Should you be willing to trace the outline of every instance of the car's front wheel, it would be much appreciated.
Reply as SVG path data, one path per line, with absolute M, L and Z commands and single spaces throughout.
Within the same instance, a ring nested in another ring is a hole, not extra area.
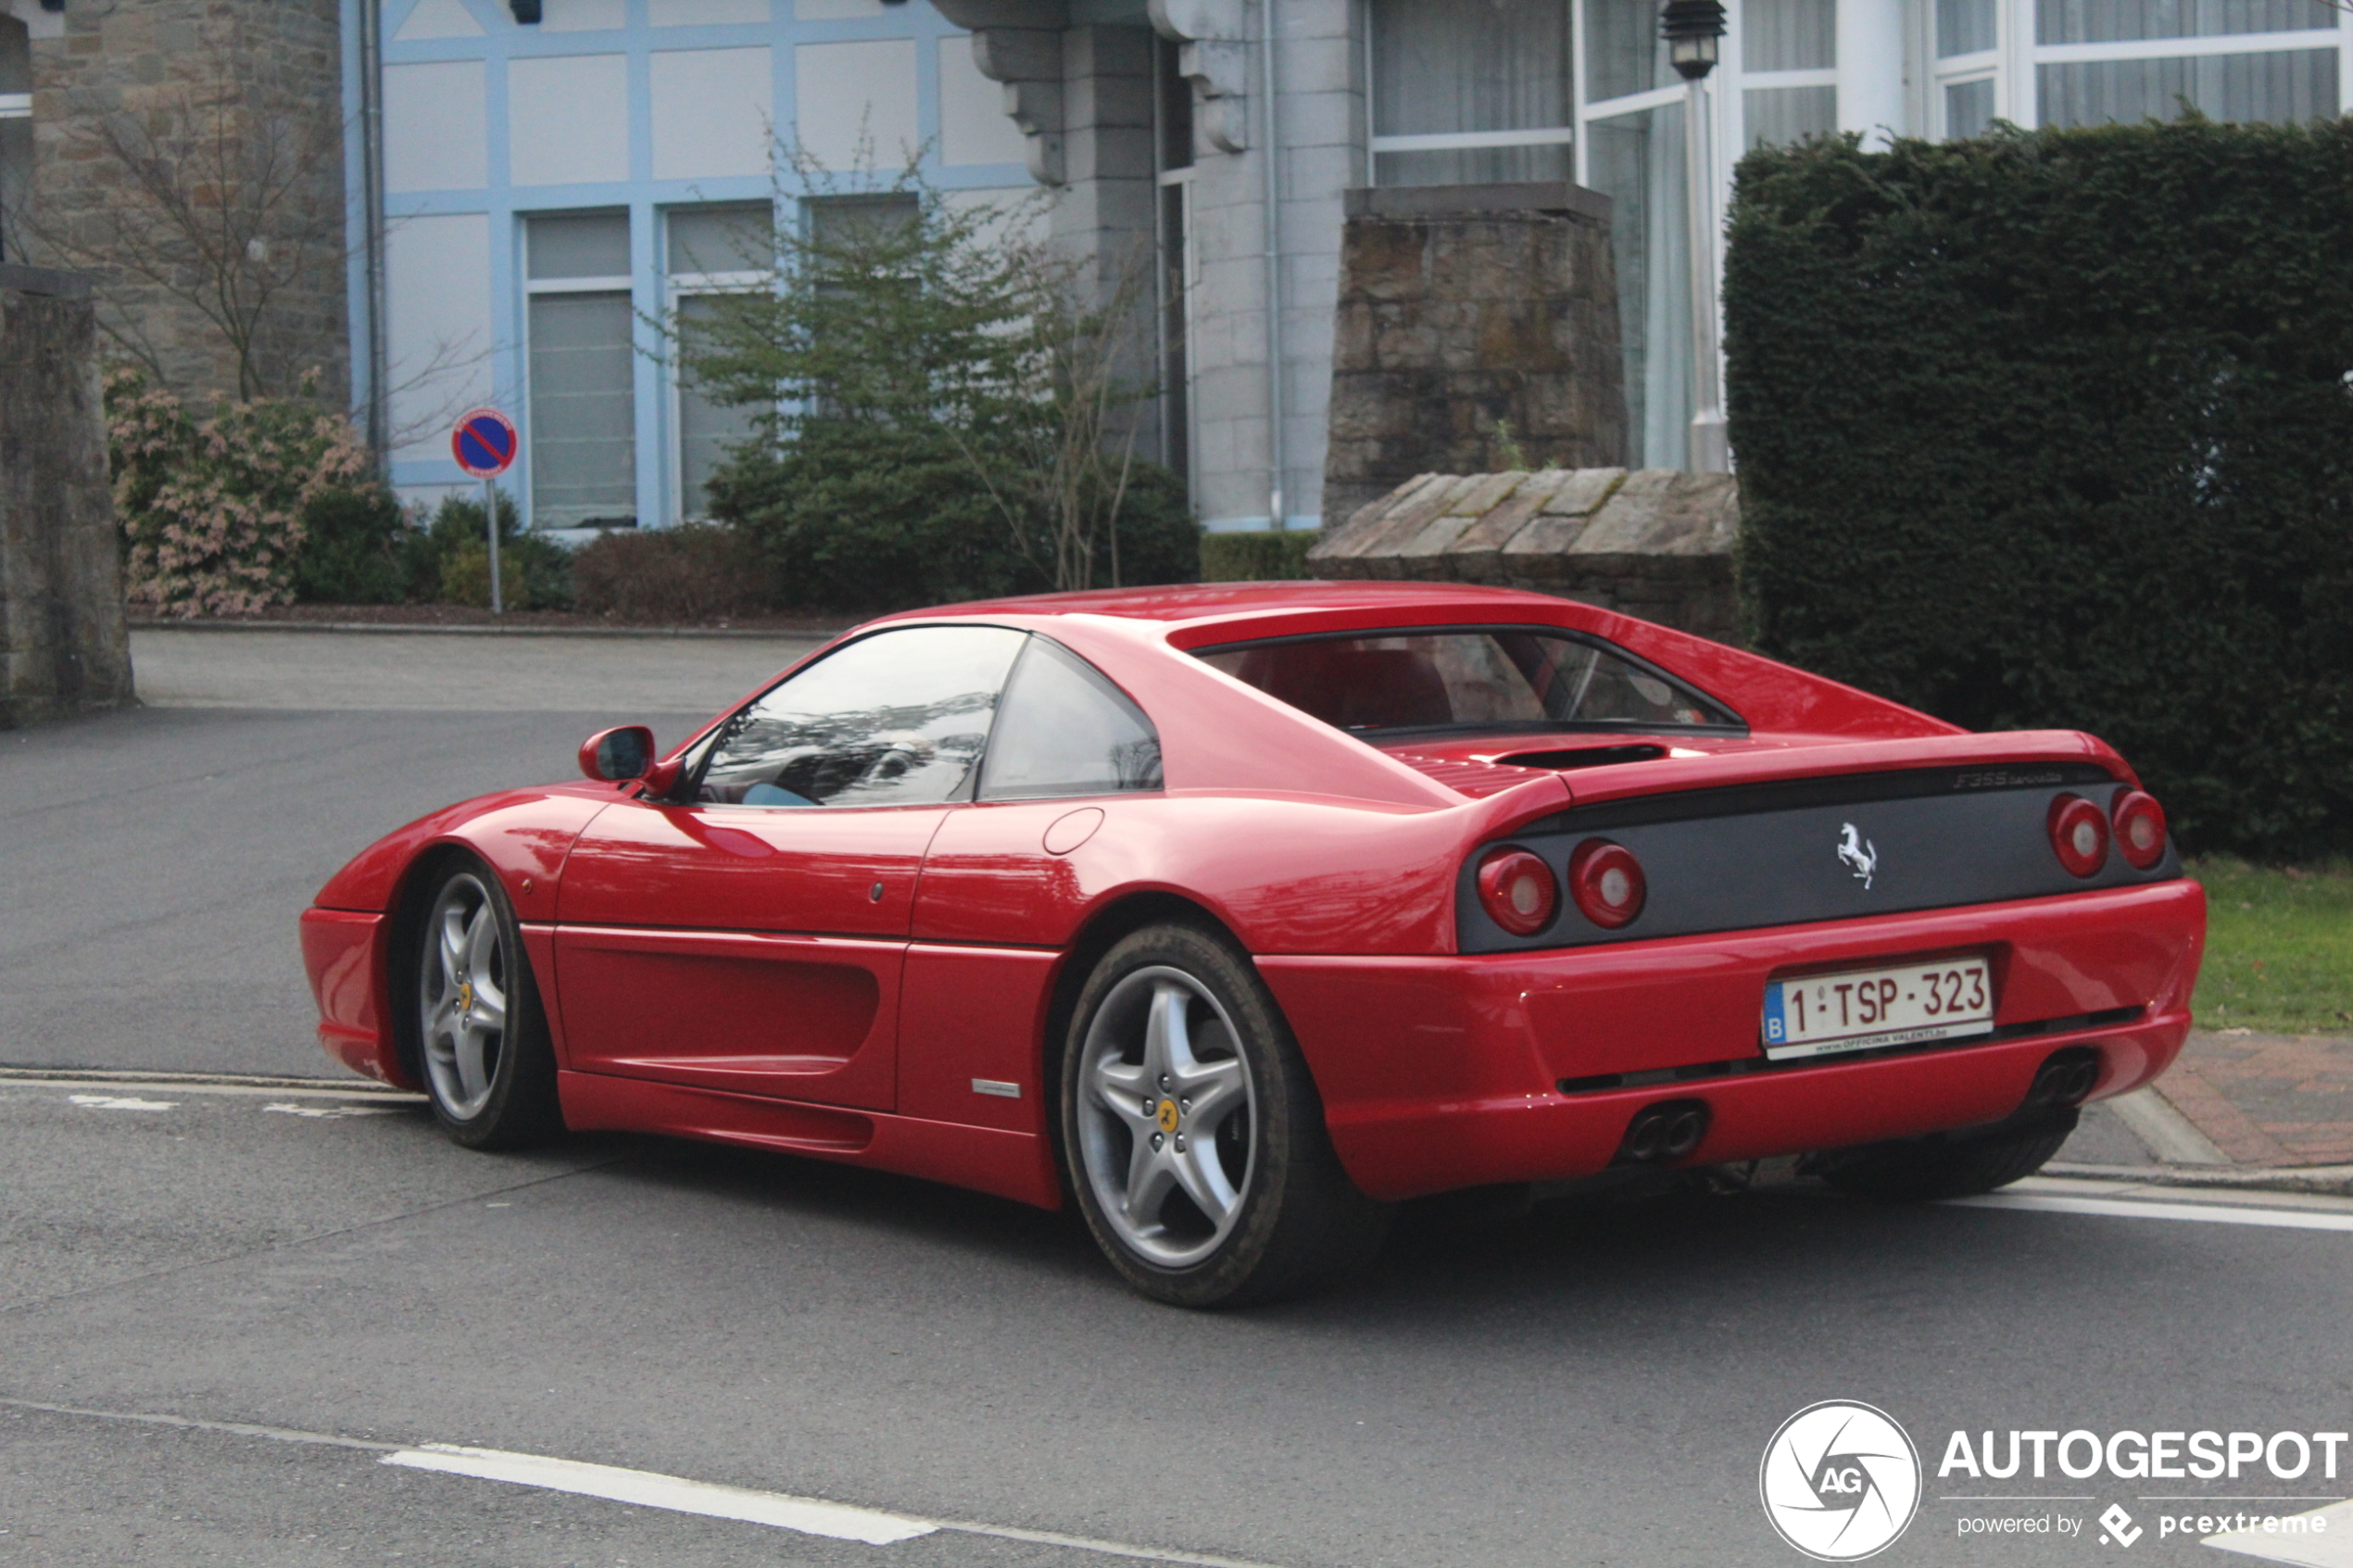
M 472 859 L 448 864 L 433 884 L 418 938 L 416 1015 L 423 1075 L 435 1115 L 451 1139 L 466 1147 L 487 1149 L 521 1147 L 562 1131 L 553 1052 L 532 972 L 510 906 L 493 872 Z
M 1332 1150 L 1313 1082 L 1274 1001 L 1244 957 L 1218 936 L 1195 925 L 1168 923 L 1136 931 L 1106 953 L 1082 988 L 1063 1052 L 1060 1098 L 1064 1158 L 1087 1224 L 1114 1266 L 1139 1291 L 1165 1302 L 1194 1307 L 1238 1305 L 1302 1291 L 1369 1259 L 1385 1235 L 1389 1211 L 1353 1186 Z

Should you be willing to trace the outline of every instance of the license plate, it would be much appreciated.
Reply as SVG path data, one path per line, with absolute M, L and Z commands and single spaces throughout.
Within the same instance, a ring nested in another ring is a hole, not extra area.
M 1987 961 L 1982 958 L 1811 975 L 1768 984 L 1764 998 L 1763 1040 L 1766 1058 L 1780 1060 L 1981 1035 L 1993 1031 L 1994 999 Z

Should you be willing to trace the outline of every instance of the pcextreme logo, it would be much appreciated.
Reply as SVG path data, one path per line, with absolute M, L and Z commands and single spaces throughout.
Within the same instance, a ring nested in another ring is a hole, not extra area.
M 1767 1447 L 1759 1473 L 1760 1496 L 1769 1523 L 1789 1545 L 1812 1559 L 1834 1563 L 1870 1558 L 1898 1539 L 1912 1522 L 1920 1501 L 1922 1468 L 1917 1450 L 1901 1425 L 1875 1407 L 1849 1400 L 1828 1400 L 1806 1407 L 1782 1424 Z

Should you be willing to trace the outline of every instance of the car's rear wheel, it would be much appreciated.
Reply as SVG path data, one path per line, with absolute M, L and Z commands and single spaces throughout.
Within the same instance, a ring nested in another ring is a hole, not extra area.
M 433 885 L 418 940 L 417 1013 L 422 1066 L 434 1112 L 451 1139 L 466 1147 L 485 1149 L 522 1147 L 561 1131 L 553 1052 L 535 982 L 512 910 L 494 873 L 472 859 L 449 864 Z
M 2077 1115 L 2070 1110 L 2062 1116 L 1978 1138 L 1881 1146 L 1821 1159 L 1817 1167 L 1824 1180 L 1840 1188 L 1864 1196 L 1910 1201 L 1943 1199 L 1989 1192 L 2033 1174 L 2060 1149 L 2076 1126 Z
M 1160 1300 L 1192 1307 L 1238 1305 L 1302 1291 L 1370 1259 L 1385 1234 L 1389 1211 L 1353 1186 L 1332 1150 L 1313 1082 L 1271 997 L 1244 957 L 1209 930 L 1173 923 L 1147 927 L 1120 941 L 1099 963 L 1081 990 L 1063 1052 L 1060 1099 L 1064 1159 L 1086 1223 L 1113 1265 L 1137 1290 Z

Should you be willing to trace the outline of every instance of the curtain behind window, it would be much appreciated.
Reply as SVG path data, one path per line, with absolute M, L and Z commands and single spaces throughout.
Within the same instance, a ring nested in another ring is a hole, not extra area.
M 1544 130 L 1570 124 L 1570 36 L 1567 0 L 1372 0 L 1374 134 L 1382 136 Z M 1573 166 L 1567 144 L 1377 154 L 1376 182 L 1382 185 L 1460 183 L 1570 179 Z
M 2047 127 L 2177 119 L 2184 102 L 2215 121 L 2286 123 L 2337 115 L 2338 52 L 2333 49 L 2135 60 L 2078 62 L 2037 67 L 2040 121 Z
M 1587 122 L 1589 184 L 1613 198 L 1613 250 L 1617 280 L 1629 420 L 1630 467 L 1683 468 L 1691 414 L 1690 363 L 1692 350 L 1682 105 Z
M 635 317 L 628 294 L 535 295 L 529 307 L 533 512 L 535 527 L 563 527 L 635 522 L 635 506 L 633 326 Z

